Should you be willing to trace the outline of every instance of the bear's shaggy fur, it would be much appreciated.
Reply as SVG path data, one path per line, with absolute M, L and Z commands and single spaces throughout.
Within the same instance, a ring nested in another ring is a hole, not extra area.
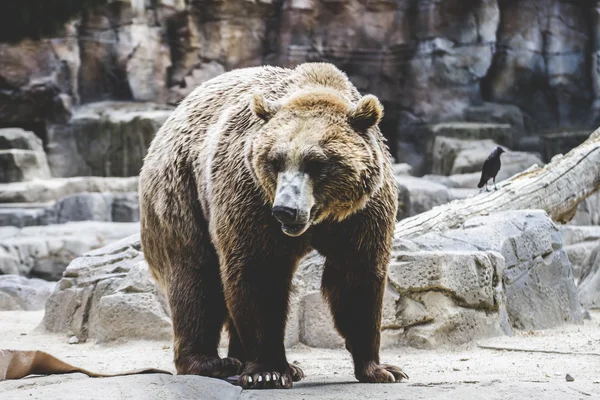
M 326 258 L 322 280 L 322 291 L 329 304 L 337 327 L 353 357 L 356 378 L 362 382 L 395 382 L 406 376 L 398 367 L 379 363 L 381 309 L 397 206 L 397 192 L 387 149 L 378 125 L 383 109 L 374 95 L 361 96 L 342 71 L 327 63 L 309 63 L 290 69 L 267 66 L 233 70 L 206 82 L 185 98 L 158 132 L 150 147 L 140 175 L 141 233 L 144 254 L 153 274 L 166 291 L 172 313 L 176 372 L 221 377 L 239 374 L 239 383 L 246 388 L 287 388 L 304 376 L 300 369 L 286 362 L 284 335 L 292 277 L 301 258 L 314 248 Z M 230 332 L 229 357 L 221 359 L 216 351 L 224 324 Z

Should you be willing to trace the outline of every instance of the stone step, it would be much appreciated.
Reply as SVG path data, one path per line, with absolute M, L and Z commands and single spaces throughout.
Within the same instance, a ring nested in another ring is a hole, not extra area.
M 10 149 L 6 150 L 0 150 L 0 182 L 4 183 L 30 181 L 37 179 L 49 179 L 51 175 L 45 153 L 42 151 L 38 151 L 18 149 Z
M 50 202 L 55 201 L 65 196 L 78 193 L 87 192 L 93 193 L 104 192 L 120 193 L 121 192 L 136 192 L 138 187 L 138 176 L 131 177 L 119 178 L 113 177 L 109 178 L 92 176 L 82 176 L 84 177 L 58 178 L 39 180 L 27 182 L 17 182 L 0 184 L 0 203 L 29 203 Z
M 51 125 L 48 130 L 47 150 L 49 163 L 53 176 L 60 177 L 85 176 L 133 176 L 138 174 L 148 147 L 155 134 L 172 112 L 172 107 L 150 103 L 128 102 L 99 102 L 85 105 L 75 110 L 70 120 L 65 125 Z
M 76 257 L 82 254 L 133 234 L 139 232 L 139 223 L 126 223 L 87 221 L 83 222 L 73 222 L 43 226 L 35 226 L 22 228 L 10 227 L 0 227 L 0 274 L 13 274 L 30 277 L 35 277 L 55 281 L 61 278 L 66 266 Z
M 13 226 L 20 227 L 55 224 L 77 221 L 133 222 L 139 222 L 139 204 L 136 192 L 108 193 L 94 193 L 84 192 L 62 197 L 57 202 L 37 203 L 10 203 L 0 204 L 0 226 Z
M 0 130 L 0 150 L 8 150 L 13 149 L 30 150 L 38 152 L 44 152 L 43 147 L 42 140 L 36 136 L 33 132 L 27 131 L 20 128 L 4 128 Z

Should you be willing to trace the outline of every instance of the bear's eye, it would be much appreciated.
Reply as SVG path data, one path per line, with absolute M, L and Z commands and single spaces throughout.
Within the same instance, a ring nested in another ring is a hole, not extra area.
M 283 157 L 279 156 L 281 155 L 277 155 L 272 157 L 269 159 L 269 165 L 272 170 L 277 173 L 278 172 L 282 171 L 284 166 L 284 162 Z
M 327 162 L 325 159 L 317 158 L 315 159 L 310 159 L 305 161 L 304 166 L 303 168 L 305 172 L 314 177 L 320 175 L 325 167 Z

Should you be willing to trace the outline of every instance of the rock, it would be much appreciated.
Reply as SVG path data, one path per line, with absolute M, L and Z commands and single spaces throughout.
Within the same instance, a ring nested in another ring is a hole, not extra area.
M 6 184 L 0 184 L 0 203 L 37 203 L 54 201 L 71 194 L 86 192 L 137 192 L 138 184 L 138 177 L 116 178 L 108 178 L 84 176 L 86 177 L 58 178 L 28 182 L 22 182 Z
M 465 120 L 469 122 L 487 123 L 490 122 L 509 125 L 519 132 L 523 132 L 525 129 L 523 114 L 517 105 L 503 104 L 486 102 L 481 105 L 467 107 L 465 110 Z
M 493 102 L 510 103 L 519 106 L 535 123 L 537 128 L 553 128 L 560 125 L 567 126 L 575 126 L 580 125 L 579 121 L 585 121 L 590 109 L 593 91 L 587 64 L 591 58 L 588 53 L 592 40 L 590 26 L 596 26 L 591 17 L 593 6 L 584 7 L 580 4 L 568 1 L 548 2 L 523 1 L 519 2 L 499 2 L 501 16 L 498 28 L 497 49 L 483 89 L 487 94 L 486 98 Z M 552 32 L 552 38 L 548 39 L 544 32 Z
M 582 266 L 582 271 L 577 290 L 580 303 L 581 301 L 582 306 L 591 309 L 596 309 L 600 308 L 600 244 L 598 244 L 587 257 Z
M 450 201 L 450 197 L 447 188 L 443 185 L 434 183 L 430 181 L 419 178 L 407 176 L 397 175 L 396 180 L 398 186 L 406 189 L 409 192 L 410 204 L 408 216 L 412 216 L 427 211 L 438 205 L 444 204 Z
M 188 75 L 183 77 L 180 85 L 175 86 L 170 89 L 169 98 L 169 104 L 176 104 L 193 91 L 197 86 L 227 71 L 223 65 L 215 61 L 211 61 L 207 63 L 203 63 L 198 67 L 193 69 Z
M 570 245 L 563 247 L 567 253 L 569 260 L 572 264 L 574 278 L 578 282 L 582 274 L 582 270 L 586 260 L 593 250 L 600 244 L 600 240 L 593 242 L 583 242 Z
M 501 156 L 501 169 L 502 175 L 498 174 L 496 181 L 500 181 L 508 178 L 529 168 L 534 165 L 543 166 L 543 163 L 537 155 L 523 152 L 515 152 L 510 150 Z M 472 148 L 463 150 L 458 154 L 451 171 L 450 175 L 476 172 L 480 174 L 484 162 L 495 146 L 491 146 L 485 150 Z
M 132 222 L 139 222 L 139 204 L 136 192 L 110 193 L 94 193 L 84 192 L 66 196 L 53 203 L 16 203 L 0 204 L 0 226 L 13 226 L 21 228 L 27 226 L 35 226 L 78 221 Z
M 496 270 L 503 270 L 503 261 L 498 254 L 481 252 L 453 252 L 434 251 L 430 252 L 401 252 L 395 253 L 395 258 L 390 265 L 388 275 L 389 282 L 402 296 L 427 291 L 439 291 L 448 295 L 459 305 L 467 308 L 482 309 L 494 309 L 496 304 L 494 299 L 495 291 L 493 282 L 497 281 Z
M 2 87 L 0 94 L 0 121 L 3 126 L 17 126 L 26 125 L 30 126 L 43 125 L 47 122 L 60 122 L 68 119 L 70 112 L 71 95 L 77 93 L 77 79 L 79 67 L 79 53 L 78 40 L 72 26 L 68 24 L 64 37 L 36 41 L 27 39 L 14 43 L 0 43 L 0 80 Z
M 117 62 L 125 72 L 133 100 L 140 101 L 151 101 L 165 104 L 167 98 L 168 69 L 172 66 L 171 61 L 169 47 L 165 41 L 165 36 L 160 26 L 150 26 L 145 23 L 135 23 L 121 27 L 118 31 L 117 42 Z
M 394 154 L 396 162 L 402 164 L 408 164 L 411 168 L 411 174 L 417 176 L 421 176 L 429 171 L 429 165 L 427 164 L 426 153 L 426 142 L 417 144 L 403 140 L 399 140 L 397 144 L 396 151 Z
M 410 346 L 420 348 L 435 348 L 449 344 L 463 344 L 480 338 L 500 335 L 504 333 L 509 334 L 510 330 L 506 333 L 501 326 L 501 320 L 497 313 L 491 313 L 479 310 L 460 307 L 449 297 L 440 292 L 430 291 L 417 296 L 428 312 L 432 319 L 429 323 L 415 325 L 405 330 L 405 339 Z
M 44 309 L 45 303 L 52 292 L 56 284 L 53 282 L 48 282 L 40 279 L 32 278 L 28 278 L 16 275 L 0 275 L 0 311 L 15 310 L 31 311 Z
M 0 226 L 12 226 L 20 228 L 27 226 L 44 225 L 48 225 L 56 222 L 56 217 L 53 203 L 9 203 L 7 204 L 0 204 Z
M 29 181 L 39 179 L 46 179 L 50 178 L 50 172 L 46 158 L 44 153 L 30 150 L 13 149 L 9 150 L 0 150 L 0 183 L 5 183 Z
M 332 317 L 330 312 L 328 306 L 319 292 L 317 292 L 304 296 L 302 306 L 303 314 L 301 320 L 301 326 L 300 341 L 305 344 L 315 347 L 328 348 L 336 348 L 343 347 L 344 343 L 343 338 L 339 335 L 334 326 Z
M 137 197 L 137 192 L 125 192 L 121 193 L 81 193 L 65 197 L 59 200 L 55 205 L 57 218 L 57 222 L 61 223 L 75 221 L 101 221 L 124 222 L 135 222 L 139 221 L 139 203 Z
M 398 207 L 396 215 L 396 221 L 399 221 L 410 216 L 411 209 L 410 192 L 406 186 L 401 185 L 397 185 L 398 195 Z
M 43 325 L 51 332 L 66 332 L 71 331 L 82 340 L 94 339 L 102 342 L 122 338 L 171 340 L 172 331 L 168 308 L 164 295 L 157 284 L 152 280 L 140 249 L 139 233 L 97 250 L 89 252 L 75 259 L 67 268 L 55 291 L 48 300 Z
M 478 251 L 421 251 L 401 250 L 394 253 L 395 258 L 389 266 L 388 281 L 400 294 L 402 301 L 397 306 L 395 317 L 396 326 L 404 329 L 404 338 L 412 347 L 433 348 L 446 344 L 462 344 L 478 338 L 510 333 L 510 328 L 506 322 L 506 311 L 499 277 L 504 267 L 504 260 L 498 253 Z
M 68 343 L 71 344 L 78 344 L 79 342 L 79 338 L 76 336 L 71 336 L 69 339 Z
M 0 227 L 0 247 L 7 251 L 3 257 L 0 253 L 0 270 L 5 270 L 25 276 L 32 276 L 55 281 L 60 279 L 65 268 L 74 258 L 93 249 L 101 247 L 110 242 L 132 234 L 139 230 L 139 223 L 74 222 L 65 224 L 28 227 L 20 229 L 12 227 Z M 17 271 L 14 270 L 16 259 Z
M 560 231 L 544 211 L 524 210 L 492 213 L 487 216 L 475 217 L 468 220 L 459 229 L 438 233 L 429 233 L 410 240 L 423 251 L 496 251 L 504 257 L 504 270 L 496 271 L 501 280 L 511 327 L 524 330 L 549 328 L 566 322 L 580 323 L 582 319 L 582 310 L 579 303 L 571 265 L 564 249 Z
M 472 173 L 451 175 L 448 178 L 456 188 L 469 188 L 476 189 L 481 177 L 481 172 L 476 172 Z M 502 168 L 501 169 L 497 176 L 497 183 L 504 179 L 504 175 L 506 175 L 506 170 Z
M 14 254 L 1 247 L 0 248 L 0 275 L 18 275 L 21 269 L 20 266 L 20 259 Z
M 34 385 L 24 387 L 20 380 L 8 381 L 2 388 L 1 397 L 17 400 L 30 399 L 76 399 L 85 398 L 89 400 L 119 400 L 125 397 L 131 399 L 169 399 L 192 400 L 198 399 L 209 400 L 239 400 L 242 392 L 241 388 L 233 385 L 224 380 L 191 375 L 173 375 L 153 373 L 95 379 L 88 379 L 77 374 L 67 380 L 57 380 L 55 376 L 41 377 L 37 378 Z M 148 394 L 149 388 L 153 389 L 152 394 Z M 71 363 L 78 365 L 75 361 Z
M 514 328 L 526 330 L 547 328 L 567 322 L 581 323 L 582 315 L 569 262 L 557 227 L 544 212 L 526 210 L 496 213 L 467 220 L 460 229 L 430 233 L 408 240 L 395 240 L 392 260 L 388 276 L 388 286 L 383 298 L 382 344 L 389 347 L 403 342 L 416 347 L 429 348 L 468 342 L 478 338 L 511 333 Z M 138 234 L 99 249 L 89 252 L 71 262 L 47 303 L 44 324 L 49 331 L 66 333 L 70 331 L 82 340 L 92 339 L 106 341 L 120 337 L 143 339 L 171 338 L 169 310 L 163 293 L 151 278 L 140 248 Z M 300 264 L 293 280 L 290 310 L 285 339 L 287 347 L 300 343 L 317 347 L 337 348 L 343 345 L 343 340 L 336 331 L 327 305 L 319 292 L 324 258 L 313 251 Z M 226 346 L 227 341 L 225 336 L 221 343 Z
M 545 161 L 549 162 L 551 158 L 558 154 L 567 154 L 569 151 L 578 146 L 590 137 L 590 130 L 568 130 L 556 133 L 544 134 L 540 136 L 542 149 L 541 147 L 542 155 Z
M 5 128 L 0 130 L 0 150 L 8 150 L 12 149 L 29 150 L 36 152 L 43 152 L 42 140 L 36 136 L 33 132 L 27 131 L 20 128 Z
M 581 202 L 577 207 L 576 213 L 572 220 L 568 223 L 574 225 L 600 225 L 600 192 L 596 192 Z
M 580 243 L 585 242 L 594 242 L 600 240 L 600 226 L 590 226 L 568 225 L 558 225 L 565 245 L 571 245 Z
M 457 183 L 450 177 L 445 176 L 441 175 L 431 174 L 427 174 L 422 177 L 422 178 L 442 185 L 448 188 L 457 188 L 459 187 Z
M 567 382 L 573 382 L 575 380 L 570 374 L 566 374 L 565 378 Z
M 459 139 L 464 140 L 490 140 L 502 146 L 512 148 L 514 141 L 514 132 L 511 126 L 507 124 L 486 123 L 464 122 L 446 122 L 442 123 L 432 124 L 425 126 L 424 133 L 429 135 L 432 139 L 440 136 L 442 137 Z
M 148 147 L 156 132 L 166 120 L 172 111 L 169 107 L 148 103 L 101 102 L 85 105 L 77 110 L 66 125 L 53 125 L 49 128 L 47 149 L 48 159 L 53 176 L 60 177 L 87 176 L 117 176 L 126 177 L 138 174 Z
M 55 207 L 57 218 L 57 223 L 63 223 L 71 221 L 111 221 L 111 207 L 110 198 L 102 193 L 81 193 L 68 196 L 62 198 L 56 202 Z
M 410 176 L 411 174 L 412 167 L 408 164 L 404 163 L 394 163 L 393 166 L 394 175 L 397 175 Z
M 453 138 L 441 137 L 436 137 L 433 142 L 432 157 L 432 173 L 440 175 L 455 175 L 471 173 L 480 173 L 484 162 L 494 148 L 498 146 L 493 140 L 465 140 Z M 501 156 L 502 167 L 497 177 L 497 181 L 503 180 L 530 167 L 535 164 L 542 166 L 543 164 L 539 157 L 534 154 L 522 152 L 516 152 L 505 149 L 506 153 Z
M 467 146 L 472 146 L 473 142 L 471 141 L 441 136 L 436 136 L 433 140 L 431 155 L 431 173 L 437 175 L 446 176 L 450 175 L 456 159 L 461 150 Z M 486 149 L 494 146 L 494 142 L 490 140 L 488 140 L 481 142 L 476 140 L 475 144 L 483 145 Z

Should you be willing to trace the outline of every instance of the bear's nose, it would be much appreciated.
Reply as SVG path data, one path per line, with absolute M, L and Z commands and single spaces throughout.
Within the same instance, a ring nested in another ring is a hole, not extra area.
M 280 222 L 286 224 L 291 224 L 295 222 L 298 214 L 298 210 L 297 209 L 284 206 L 274 206 L 272 209 L 272 213 L 275 218 Z

